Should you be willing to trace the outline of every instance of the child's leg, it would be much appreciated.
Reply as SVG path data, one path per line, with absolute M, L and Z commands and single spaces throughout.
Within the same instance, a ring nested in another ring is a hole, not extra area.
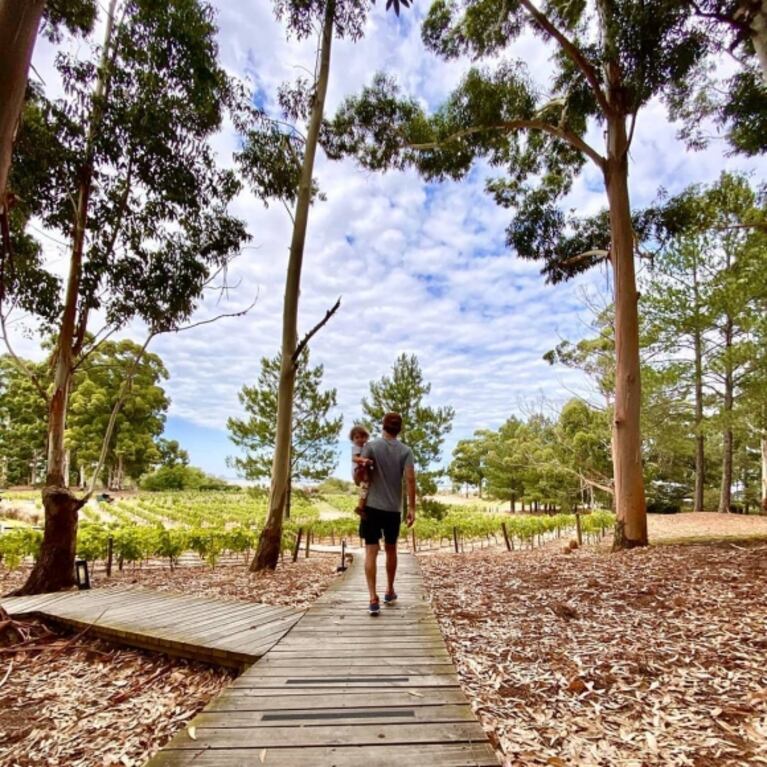
M 356 513 L 363 513 L 365 508 L 370 485 L 369 481 L 366 479 L 359 481 L 358 502 L 356 509 Z

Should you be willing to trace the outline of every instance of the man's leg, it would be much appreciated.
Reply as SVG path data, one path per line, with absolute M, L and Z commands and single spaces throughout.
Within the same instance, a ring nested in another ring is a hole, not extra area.
M 365 548 L 365 573 L 369 591 L 370 603 L 374 602 L 377 597 L 376 587 L 377 567 L 377 557 L 379 549 L 379 543 L 373 545 L 367 544 Z
M 386 560 L 387 584 L 387 594 L 395 594 L 394 585 L 397 567 L 397 544 L 389 544 L 385 544 Z

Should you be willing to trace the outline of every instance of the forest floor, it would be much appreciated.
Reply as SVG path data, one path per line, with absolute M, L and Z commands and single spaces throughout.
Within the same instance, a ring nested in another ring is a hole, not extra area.
M 670 542 L 686 542 L 720 540 L 735 538 L 763 537 L 767 540 L 767 516 L 731 514 L 722 514 L 715 512 L 691 512 L 672 515 L 662 515 L 654 514 L 648 515 L 648 532 L 651 543 Z
M 421 558 L 427 586 L 466 693 L 506 765 L 610 766 L 687 765 L 694 767 L 722 767 L 767 764 L 767 599 L 767 541 L 743 541 L 660 546 L 614 554 L 603 550 L 585 549 L 565 554 L 561 547 L 511 553 L 488 550 L 461 555 L 441 554 Z
M 148 652 L 123 648 L 88 636 L 53 633 L 37 620 L 19 620 L 16 642 L 7 647 L 0 636 L 0 767 L 139 767 L 234 678 L 231 672 Z M 164 590 L 247 600 L 277 605 L 308 606 L 336 577 L 337 555 L 312 554 L 310 558 L 281 564 L 274 573 L 251 575 L 244 564 L 222 567 L 180 567 L 173 571 L 157 568 L 116 573 L 108 582 L 133 584 Z M 0 589 L 3 593 L 24 581 L 26 570 L 10 573 L 0 568 Z

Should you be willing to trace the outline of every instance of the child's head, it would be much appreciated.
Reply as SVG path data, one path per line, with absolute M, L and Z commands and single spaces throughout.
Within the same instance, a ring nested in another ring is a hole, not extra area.
M 351 429 L 349 437 L 351 441 L 356 445 L 360 447 L 365 445 L 369 438 L 369 433 L 362 425 L 356 425 Z

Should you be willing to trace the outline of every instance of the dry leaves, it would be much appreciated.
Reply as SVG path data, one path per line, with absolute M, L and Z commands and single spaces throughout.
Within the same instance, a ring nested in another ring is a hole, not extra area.
M 478 552 L 467 555 L 442 555 L 421 558 L 432 600 L 467 693 L 492 740 L 508 765 L 595 765 L 633 767 L 651 765 L 704 767 L 767 764 L 767 546 L 721 545 L 668 546 L 615 554 L 583 550 L 567 556 L 553 549 L 514 553 Z
M 38 621 L 14 620 L 14 647 L 0 647 L 0 681 L 8 674 L 0 689 L 0 767 L 139 767 L 233 679 L 231 672 L 141 651 L 127 649 L 84 636 L 54 634 Z M 250 575 L 245 564 L 212 569 L 205 567 L 182 567 L 172 572 L 156 568 L 127 570 L 108 581 L 96 574 L 95 583 L 129 583 L 156 589 L 306 607 L 335 579 L 336 556 L 313 554 L 310 558 L 280 565 L 274 573 Z M 27 574 L 0 572 L 0 585 L 5 591 Z M 193 727 L 189 728 L 190 737 L 197 737 Z

